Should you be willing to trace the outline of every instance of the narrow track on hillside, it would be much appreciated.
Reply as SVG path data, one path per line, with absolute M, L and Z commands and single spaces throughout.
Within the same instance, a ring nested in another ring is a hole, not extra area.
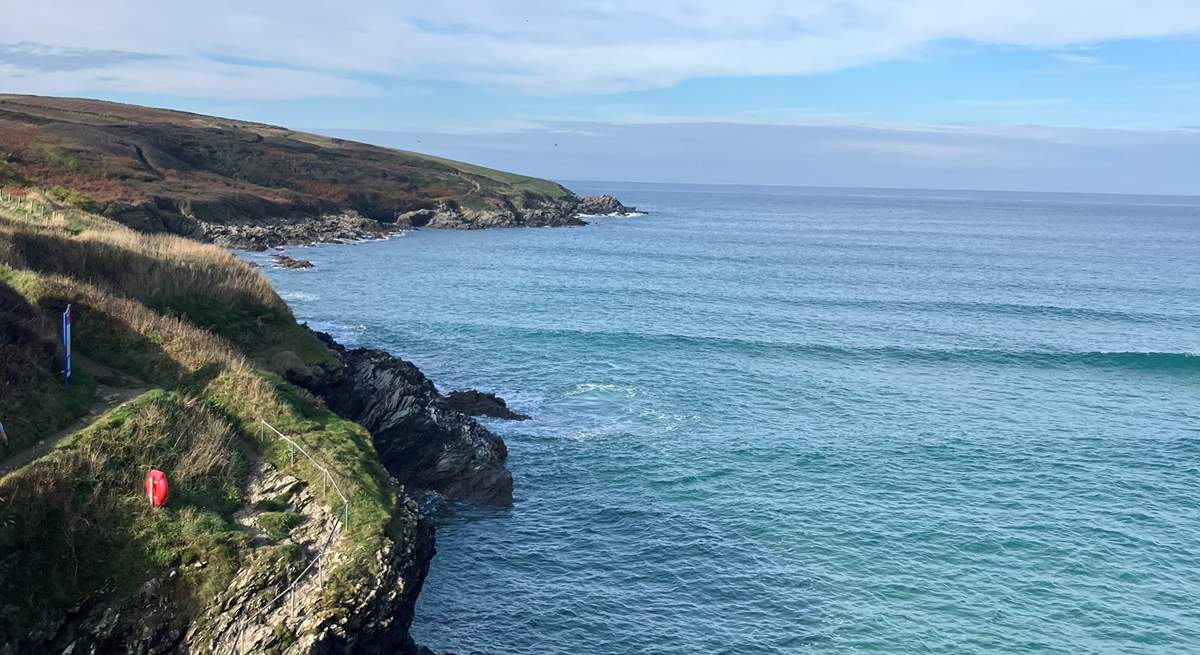
M 68 426 L 42 439 L 30 446 L 0 461 L 0 478 L 39 458 L 68 436 L 88 426 L 101 414 L 126 402 L 151 388 L 140 380 L 94 361 L 78 353 L 73 353 L 73 363 L 96 379 L 98 384 L 90 407 L 87 413 Z

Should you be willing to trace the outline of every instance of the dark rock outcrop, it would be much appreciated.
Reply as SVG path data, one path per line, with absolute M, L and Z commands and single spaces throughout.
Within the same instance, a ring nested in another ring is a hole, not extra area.
M 482 209 L 463 208 L 455 203 L 439 202 L 435 208 L 407 212 L 398 216 L 394 225 L 401 228 L 415 228 L 426 227 L 438 229 L 485 229 L 501 227 L 554 227 L 587 225 L 577 216 L 575 199 L 571 197 L 563 200 L 529 204 L 521 208 L 510 206 L 502 208 Z
M 507 405 L 506 401 L 493 393 L 482 392 L 475 390 L 461 390 L 448 393 L 445 397 L 447 406 L 470 416 L 484 416 L 501 419 L 522 421 L 530 419 L 528 415 L 512 411 Z
M 314 266 L 310 260 L 292 258 L 290 256 L 281 254 L 274 257 L 274 259 L 277 265 L 283 268 L 290 269 L 304 269 L 311 268 Z
M 352 211 L 335 214 L 327 214 L 307 219 L 289 218 L 264 218 L 257 222 L 245 224 L 231 223 L 200 223 L 198 238 L 210 241 L 222 247 L 261 251 L 273 246 L 318 243 L 346 243 L 384 237 L 402 227 L 391 224 L 382 224 L 363 217 Z
M 310 382 L 309 388 L 324 398 L 332 411 L 364 426 L 372 435 L 374 444 L 384 465 L 397 480 L 412 488 L 436 491 L 451 500 L 466 500 L 507 507 L 512 502 L 512 476 L 504 465 L 508 452 L 503 441 L 468 416 L 448 406 L 431 381 L 413 364 L 378 350 L 362 349 L 346 350 L 327 335 L 318 333 L 341 357 L 344 367 Z
M 637 212 L 636 207 L 627 207 L 614 197 L 608 194 L 583 197 L 585 198 L 580 199 L 576 207 L 577 214 L 586 215 L 616 215 L 625 216 Z

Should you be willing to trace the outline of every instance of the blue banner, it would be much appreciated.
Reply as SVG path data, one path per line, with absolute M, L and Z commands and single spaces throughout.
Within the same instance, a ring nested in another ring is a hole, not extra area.
M 68 304 L 62 315 L 62 331 L 63 367 L 63 376 L 64 384 L 68 384 L 71 373 L 71 305 Z

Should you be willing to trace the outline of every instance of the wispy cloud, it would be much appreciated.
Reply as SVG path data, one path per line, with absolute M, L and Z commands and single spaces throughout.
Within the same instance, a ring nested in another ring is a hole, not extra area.
M 1060 60 L 1068 63 L 1083 64 L 1088 65 L 1101 63 L 1101 59 L 1097 57 L 1070 53 L 1058 53 L 1054 56 Z
M 271 66 L 235 64 L 194 57 L 79 48 L 65 48 L 26 43 L 16 44 L 0 44 L 0 87 L 7 92 L 42 94 L 68 94 L 92 92 L 150 93 L 189 97 L 253 99 L 368 96 L 377 93 L 377 87 L 359 81 L 320 71 L 299 70 Z
M 36 73 L 59 72 L 103 67 L 163 58 L 158 55 L 117 50 L 97 50 L 81 48 L 48 46 L 43 44 L 24 42 L 23 43 L 7 44 L 0 43 L 0 63 L 15 69 Z
M 256 80 L 244 68 L 267 70 L 266 94 L 293 80 L 280 71 L 305 71 L 317 76 L 293 93 L 307 95 L 365 91 L 356 80 L 366 75 L 424 77 L 490 85 L 536 94 L 603 93 L 664 87 L 695 77 L 789 75 L 827 72 L 911 55 L 934 43 L 956 41 L 1050 49 L 1121 39 L 1171 36 L 1200 32 L 1200 4 L 1190 0 L 1158 0 L 1152 11 L 1124 0 L 980 0 L 950 4 L 940 0 L 811 0 L 742 0 L 737 3 L 624 0 L 574 2 L 457 0 L 434 3 L 350 0 L 297 3 L 284 1 L 175 3 L 140 0 L 106 3 L 89 0 L 48 0 L 7 6 L 0 28 L 0 42 L 33 42 L 73 50 L 71 59 L 90 50 L 120 87 L 171 90 L 175 83 L 159 77 L 164 68 L 111 58 L 111 53 L 131 50 L 130 30 L 136 31 L 137 54 L 164 57 L 179 71 L 202 82 L 193 92 L 220 91 L 208 83 L 228 79 Z M 40 72 L 25 58 L 0 52 L 9 74 Z M 212 60 L 212 53 L 262 65 L 233 66 Z M 1068 53 L 1061 56 L 1075 63 L 1087 63 L 1088 55 Z M 89 84 L 102 84 L 104 76 L 85 77 Z

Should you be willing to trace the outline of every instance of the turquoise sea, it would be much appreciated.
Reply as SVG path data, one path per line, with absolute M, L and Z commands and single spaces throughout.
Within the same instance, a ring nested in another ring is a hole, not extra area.
M 651 212 L 638 218 L 599 218 L 586 228 L 411 233 L 384 242 L 289 249 L 318 265 L 309 271 L 270 270 L 269 275 L 300 318 L 350 344 L 385 348 L 417 363 L 443 390 L 472 387 L 499 392 L 534 421 L 487 423 L 509 443 L 517 497 L 509 510 L 450 507 L 442 514 L 436 555 L 413 628 L 418 643 L 461 654 L 920 653 L 1200 653 L 1200 289 L 1200 198 L 579 183 L 567 185 L 581 193 L 609 192 Z

